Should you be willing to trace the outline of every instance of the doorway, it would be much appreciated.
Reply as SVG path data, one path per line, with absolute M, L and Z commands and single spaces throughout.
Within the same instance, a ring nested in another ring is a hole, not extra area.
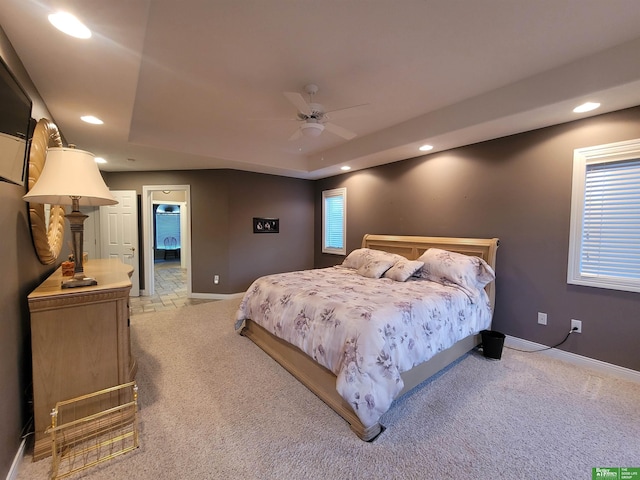
M 192 294 L 191 267 L 191 226 L 189 204 L 190 206 L 190 185 L 154 185 L 152 186 L 143 186 L 142 201 L 143 225 L 143 232 L 145 296 L 151 296 L 155 294 L 155 264 L 158 247 L 164 248 L 164 241 L 159 245 L 156 238 L 155 217 L 158 204 L 174 205 L 178 206 L 180 220 L 179 233 L 179 260 L 181 267 L 186 270 L 186 277 L 187 297 L 190 298 Z M 171 194 L 179 194 L 182 201 L 169 200 Z M 178 240 L 176 237 L 176 245 L 169 243 L 167 247 L 173 249 L 178 248 Z M 160 256 L 164 256 L 164 251 Z

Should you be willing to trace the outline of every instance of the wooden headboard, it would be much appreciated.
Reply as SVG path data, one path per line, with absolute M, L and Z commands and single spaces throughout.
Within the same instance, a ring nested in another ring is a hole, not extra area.
M 496 272 L 496 254 L 499 243 L 499 238 L 484 239 L 440 237 L 406 236 L 387 235 L 365 234 L 362 241 L 362 248 L 368 248 L 385 251 L 401 255 L 411 260 L 415 260 L 430 248 L 437 248 L 467 255 L 477 256 L 485 260 Z M 495 304 L 495 282 L 490 282 L 485 288 L 493 308 Z

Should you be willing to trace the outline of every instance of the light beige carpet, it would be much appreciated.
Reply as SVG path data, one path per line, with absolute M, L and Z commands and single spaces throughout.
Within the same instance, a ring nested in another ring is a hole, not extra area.
M 536 354 L 526 354 L 505 350 L 501 361 L 489 361 L 473 352 L 393 405 L 382 421 L 387 428 L 374 443 L 361 442 L 335 413 L 247 339 L 233 332 L 233 316 L 239 299 L 185 307 L 178 310 L 132 317 L 131 324 L 134 351 L 139 365 L 137 379 L 140 390 L 140 449 L 72 478 L 108 479 L 365 479 L 539 479 L 543 478 L 590 479 L 592 466 L 640 467 L 640 384 L 598 374 Z M 47 478 L 50 459 L 33 463 L 25 456 L 17 478 L 33 480 Z

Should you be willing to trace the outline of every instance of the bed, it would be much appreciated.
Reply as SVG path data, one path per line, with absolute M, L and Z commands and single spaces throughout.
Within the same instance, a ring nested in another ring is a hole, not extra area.
M 347 421 L 357 436 L 366 441 L 374 440 L 384 430 L 378 419 L 391 407 L 392 402 L 468 352 L 480 343 L 479 331 L 490 328 L 495 299 L 494 276 L 498 238 L 485 239 L 379 235 L 368 234 L 363 237 L 361 248 L 350 253 L 341 265 L 320 269 L 271 275 L 257 279 L 245 293 L 236 316 L 236 330 L 256 344 Z

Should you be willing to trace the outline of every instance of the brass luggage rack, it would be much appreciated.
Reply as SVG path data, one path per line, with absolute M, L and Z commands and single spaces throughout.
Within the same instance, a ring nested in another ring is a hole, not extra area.
M 52 460 L 51 479 L 60 479 L 131 451 L 139 447 L 138 430 L 138 388 L 134 381 L 57 403 L 51 414 L 52 420 L 51 427 L 45 432 L 51 434 L 52 448 Z

